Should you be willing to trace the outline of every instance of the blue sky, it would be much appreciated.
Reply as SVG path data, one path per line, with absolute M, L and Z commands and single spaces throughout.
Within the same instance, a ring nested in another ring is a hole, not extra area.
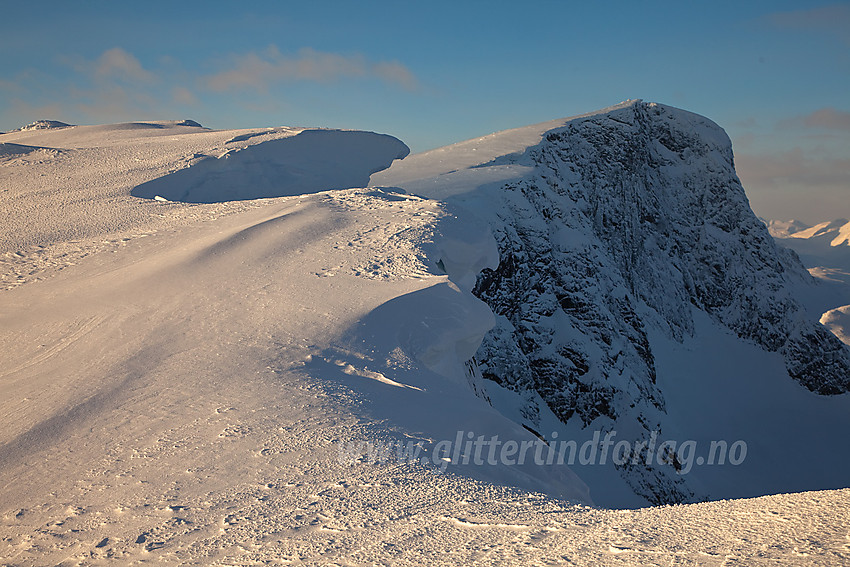
M 0 48 L 0 132 L 44 117 L 82 124 L 133 120 L 191 118 L 213 129 L 285 125 L 354 128 L 390 133 L 406 142 L 416 152 L 504 129 L 590 111 L 632 98 L 661 102 L 703 114 L 723 126 L 732 137 L 739 171 L 756 213 L 771 218 L 793 217 L 812 223 L 850 214 L 850 3 L 792 2 L 480 2 L 175 2 L 0 2 Z

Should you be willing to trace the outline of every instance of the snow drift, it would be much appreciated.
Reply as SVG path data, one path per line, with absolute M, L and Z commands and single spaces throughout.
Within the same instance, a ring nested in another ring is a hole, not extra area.
M 216 156 L 201 156 L 188 167 L 138 186 L 131 191 L 133 196 L 151 199 L 157 197 L 167 200 L 194 203 L 213 203 L 227 201 L 289 196 L 328 190 L 367 186 L 371 174 L 389 167 L 393 160 L 405 157 L 409 152 L 407 146 L 391 136 L 366 132 L 316 129 L 303 131 L 292 137 L 267 141 L 241 149 L 233 149 Z

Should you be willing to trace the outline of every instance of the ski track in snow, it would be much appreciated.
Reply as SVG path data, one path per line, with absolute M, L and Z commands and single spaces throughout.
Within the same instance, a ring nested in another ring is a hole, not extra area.
M 27 169 L 11 186 L 19 190 L 22 218 L 39 209 L 39 197 L 56 206 L 56 198 L 30 184 L 40 170 L 65 177 L 60 186 L 78 187 L 81 177 L 102 175 L 144 149 L 144 171 L 114 186 L 105 180 L 98 187 L 115 193 L 73 202 L 70 215 L 57 214 L 28 228 L 20 220 L 7 236 L 0 307 L 0 562 L 5 565 L 548 565 L 850 565 L 850 489 L 634 510 L 604 510 L 437 470 L 426 464 L 345 462 L 338 449 L 349 441 L 428 437 L 428 431 L 408 431 L 379 413 L 401 399 L 439 399 L 441 387 L 450 398 L 465 390 L 438 381 L 402 352 L 375 353 L 341 335 L 394 298 L 447 284 L 434 258 L 441 223 L 451 216 L 442 204 L 389 189 L 354 189 L 256 201 L 202 205 L 129 201 L 125 189 L 168 171 L 179 152 L 211 154 L 225 143 L 232 146 L 282 135 L 280 131 L 185 132 L 179 141 L 157 139 L 145 128 L 127 131 L 93 126 L 88 139 L 77 131 L 14 133 L 15 143 L 65 142 L 79 162 L 4 162 L 2 167 Z M 85 144 L 115 138 L 112 162 L 98 165 Z M 33 159 L 34 150 L 12 160 Z M 186 135 L 199 144 L 187 150 Z M 433 421 L 457 416 L 436 414 Z

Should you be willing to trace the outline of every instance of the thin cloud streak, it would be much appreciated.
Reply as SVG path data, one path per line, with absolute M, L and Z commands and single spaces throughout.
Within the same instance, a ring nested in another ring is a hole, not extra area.
M 410 91 L 418 89 L 418 82 L 412 72 L 399 62 L 393 61 L 370 62 L 362 55 L 343 55 L 335 53 L 323 52 L 308 48 L 300 49 L 295 56 L 282 54 L 276 46 L 271 46 L 261 53 L 252 52 L 242 55 L 233 55 L 231 68 L 207 77 L 206 84 L 213 91 L 223 91 L 235 89 L 252 89 L 265 94 L 274 84 L 290 81 L 305 81 L 325 83 L 347 78 L 376 78 L 381 81 Z
M 744 153 L 736 154 L 736 168 L 755 212 L 764 218 L 779 219 L 797 218 L 811 224 L 848 216 L 847 195 L 850 184 L 850 158 L 813 158 L 799 148 L 770 155 L 761 155 Z
M 834 4 L 811 9 L 782 12 L 772 14 L 766 18 L 773 25 L 782 28 L 831 33 L 850 45 L 850 4 Z
M 850 132 L 850 112 L 848 112 L 831 107 L 826 107 L 814 111 L 808 114 L 796 116 L 779 121 L 776 126 L 778 130 L 799 130 L 803 129 L 822 130 L 837 132 Z
M 101 79 L 116 78 L 142 83 L 152 83 L 156 81 L 156 76 L 151 72 L 144 69 L 138 59 L 123 49 L 117 47 L 105 51 L 97 60 L 94 65 L 93 72 L 94 76 Z
M 388 85 L 412 92 L 420 88 L 417 78 L 404 64 L 393 60 L 373 61 L 360 54 L 346 55 L 305 48 L 294 54 L 284 54 L 274 45 L 260 52 L 250 52 L 225 58 L 225 67 L 221 72 L 213 74 L 185 70 L 173 57 L 161 56 L 156 66 L 146 67 L 135 55 L 120 47 L 113 47 L 90 59 L 77 55 L 62 55 L 56 60 L 73 73 L 47 75 L 36 69 L 23 70 L 14 80 L 0 80 L 0 91 L 15 100 L 15 114 L 28 121 L 45 117 L 34 114 L 37 108 L 51 109 L 53 118 L 80 123 L 122 121 L 180 113 L 191 107 L 193 113 L 203 112 L 209 100 L 222 92 L 243 90 L 241 98 L 232 103 L 259 113 L 261 107 L 276 115 L 281 112 L 281 97 L 277 91 L 284 83 L 301 82 L 328 84 L 348 79 L 368 82 L 372 85 Z M 42 88 L 45 83 L 51 83 L 51 89 Z
M 810 158 L 800 147 L 795 149 L 770 155 L 742 154 L 736 155 L 736 168 L 745 186 L 749 184 L 765 187 L 792 186 L 801 189 L 830 188 L 850 188 L 850 158 Z
M 834 108 L 823 108 L 803 117 L 803 123 L 806 127 L 822 129 L 835 130 L 850 131 L 850 112 L 841 111 Z

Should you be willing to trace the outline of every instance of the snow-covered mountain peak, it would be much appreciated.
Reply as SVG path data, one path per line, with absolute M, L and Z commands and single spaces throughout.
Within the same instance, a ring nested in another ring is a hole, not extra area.
M 14 130 L 11 132 L 23 132 L 37 130 L 67 128 L 73 126 L 73 125 L 58 121 L 52 120 L 38 120 Z
M 769 233 L 776 238 L 786 238 L 795 233 L 811 228 L 809 225 L 795 219 L 784 221 L 772 219 L 761 219 L 768 228 Z
M 561 135 L 564 131 L 582 124 L 600 124 L 610 121 L 633 127 L 637 118 L 636 109 L 646 112 L 651 112 L 667 121 L 667 131 L 675 130 L 679 133 L 680 143 L 698 142 L 714 144 L 731 161 L 731 143 L 724 130 L 709 119 L 699 115 L 657 103 L 645 103 L 639 99 L 630 100 L 593 112 L 498 132 L 413 155 L 395 164 L 389 169 L 372 176 L 370 186 L 397 185 L 432 198 L 445 198 L 469 192 L 481 186 L 497 186 L 530 174 L 535 162 L 532 152 L 544 143 L 546 138 Z M 663 142 L 670 137 L 662 135 L 659 139 Z
M 823 222 L 809 228 L 794 232 L 787 236 L 791 238 L 806 239 L 816 239 L 828 241 L 830 246 L 850 245 L 850 221 L 842 218 L 831 221 Z
M 476 357 L 483 376 L 527 400 L 519 413 L 530 427 L 540 431 L 548 411 L 568 426 L 630 431 L 636 442 L 646 442 L 654 432 L 682 426 L 669 416 L 694 403 L 666 393 L 670 380 L 714 380 L 692 368 L 676 370 L 685 376 L 669 376 L 666 352 L 677 344 L 700 343 L 705 333 L 725 332 L 783 362 L 786 369 L 769 380 L 792 380 L 818 394 L 842 394 L 850 388 L 850 352 L 798 302 L 795 291 L 813 280 L 793 254 L 775 244 L 765 225 L 755 217 L 735 172 L 731 143 L 723 129 L 707 118 L 661 104 L 632 101 L 601 111 L 494 134 L 410 157 L 372 178 L 373 184 L 398 186 L 414 193 L 458 203 L 488 220 L 499 244 L 500 266 L 483 272 L 474 291 L 497 315 L 495 328 L 486 337 Z M 619 470 L 633 491 L 652 502 L 686 501 L 723 490 L 711 482 L 701 487 L 664 467 L 628 465 Z
M 641 100 L 628 100 L 601 110 L 566 118 L 557 119 L 497 132 L 416 154 L 394 164 L 391 169 L 374 175 L 369 182 L 371 186 L 402 184 L 409 187 L 418 187 L 417 181 L 429 181 L 422 186 L 426 194 L 442 194 L 462 191 L 463 182 L 451 178 L 452 174 L 471 169 L 484 169 L 488 166 L 511 164 L 524 165 L 521 158 L 528 148 L 538 145 L 546 134 L 563 127 L 569 122 L 632 107 Z M 478 171 L 479 177 L 493 176 L 492 172 Z

